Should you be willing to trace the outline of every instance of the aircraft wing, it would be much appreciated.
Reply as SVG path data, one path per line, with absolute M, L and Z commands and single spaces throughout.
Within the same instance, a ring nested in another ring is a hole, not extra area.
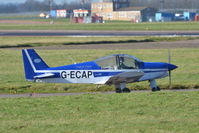
M 111 85 L 111 84 L 124 83 L 130 83 L 138 81 L 144 74 L 145 73 L 139 70 L 136 71 L 130 71 L 121 73 L 114 76 L 110 78 L 109 79 L 106 83 L 106 84 Z
M 35 79 L 39 79 L 48 78 L 55 76 L 55 74 L 51 73 L 45 73 L 40 75 L 34 76 Z

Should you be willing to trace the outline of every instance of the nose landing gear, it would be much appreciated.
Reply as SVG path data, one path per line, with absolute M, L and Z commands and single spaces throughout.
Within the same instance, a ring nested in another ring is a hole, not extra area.
M 150 84 L 150 86 L 153 92 L 158 91 L 162 90 L 157 86 L 157 84 L 155 80 L 149 80 Z

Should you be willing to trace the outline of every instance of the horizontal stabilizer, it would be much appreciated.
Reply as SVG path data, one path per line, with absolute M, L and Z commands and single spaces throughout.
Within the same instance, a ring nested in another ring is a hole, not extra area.
M 43 74 L 35 76 L 33 77 L 36 79 L 50 78 L 55 76 L 55 74 L 51 73 L 46 73 L 44 74 Z

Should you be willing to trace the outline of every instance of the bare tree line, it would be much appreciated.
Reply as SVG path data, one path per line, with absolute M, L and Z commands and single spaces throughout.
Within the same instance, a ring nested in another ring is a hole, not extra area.
M 131 6 L 146 6 L 153 7 L 159 9 L 163 8 L 164 9 L 173 9 L 177 8 L 186 9 L 199 9 L 199 0 L 130 0 L 131 4 Z
M 74 1 L 69 3 L 67 0 L 63 0 L 61 4 L 56 4 L 54 0 L 45 0 L 41 1 L 35 0 L 27 0 L 23 3 L 17 4 L 18 3 L 12 4 L 13 3 L 5 4 L 0 4 L 0 13 L 9 13 L 24 12 L 41 11 L 41 12 L 46 11 L 58 9 L 67 9 L 69 10 L 83 8 L 90 9 L 90 3 L 88 2 L 84 2 L 83 0 L 83 3 L 79 0 L 81 2 Z
M 82 8 L 86 9 L 90 9 L 91 1 L 93 0 L 78 0 L 68 3 L 68 0 L 63 0 L 61 4 L 56 4 L 54 0 L 45 0 L 41 1 L 35 0 L 27 0 L 23 3 L 17 4 L 4 4 L 0 5 L 0 13 L 11 13 L 22 12 L 41 11 L 48 11 L 51 9 L 67 9 L 69 10 Z M 176 9 L 174 8 L 183 9 L 199 9 L 199 0 L 130 0 L 131 6 L 145 6 L 152 7 L 158 9 Z

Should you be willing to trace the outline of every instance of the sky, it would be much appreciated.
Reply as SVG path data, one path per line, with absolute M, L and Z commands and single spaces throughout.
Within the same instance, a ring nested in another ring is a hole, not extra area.
M 0 4 L 13 3 L 21 3 L 27 1 L 25 0 L 0 0 Z M 60 3 L 64 0 L 54 0 L 55 2 L 59 4 Z M 74 0 L 65 0 L 70 2 L 72 1 L 76 1 Z M 37 0 L 40 1 L 44 1 L 42 0 Z

